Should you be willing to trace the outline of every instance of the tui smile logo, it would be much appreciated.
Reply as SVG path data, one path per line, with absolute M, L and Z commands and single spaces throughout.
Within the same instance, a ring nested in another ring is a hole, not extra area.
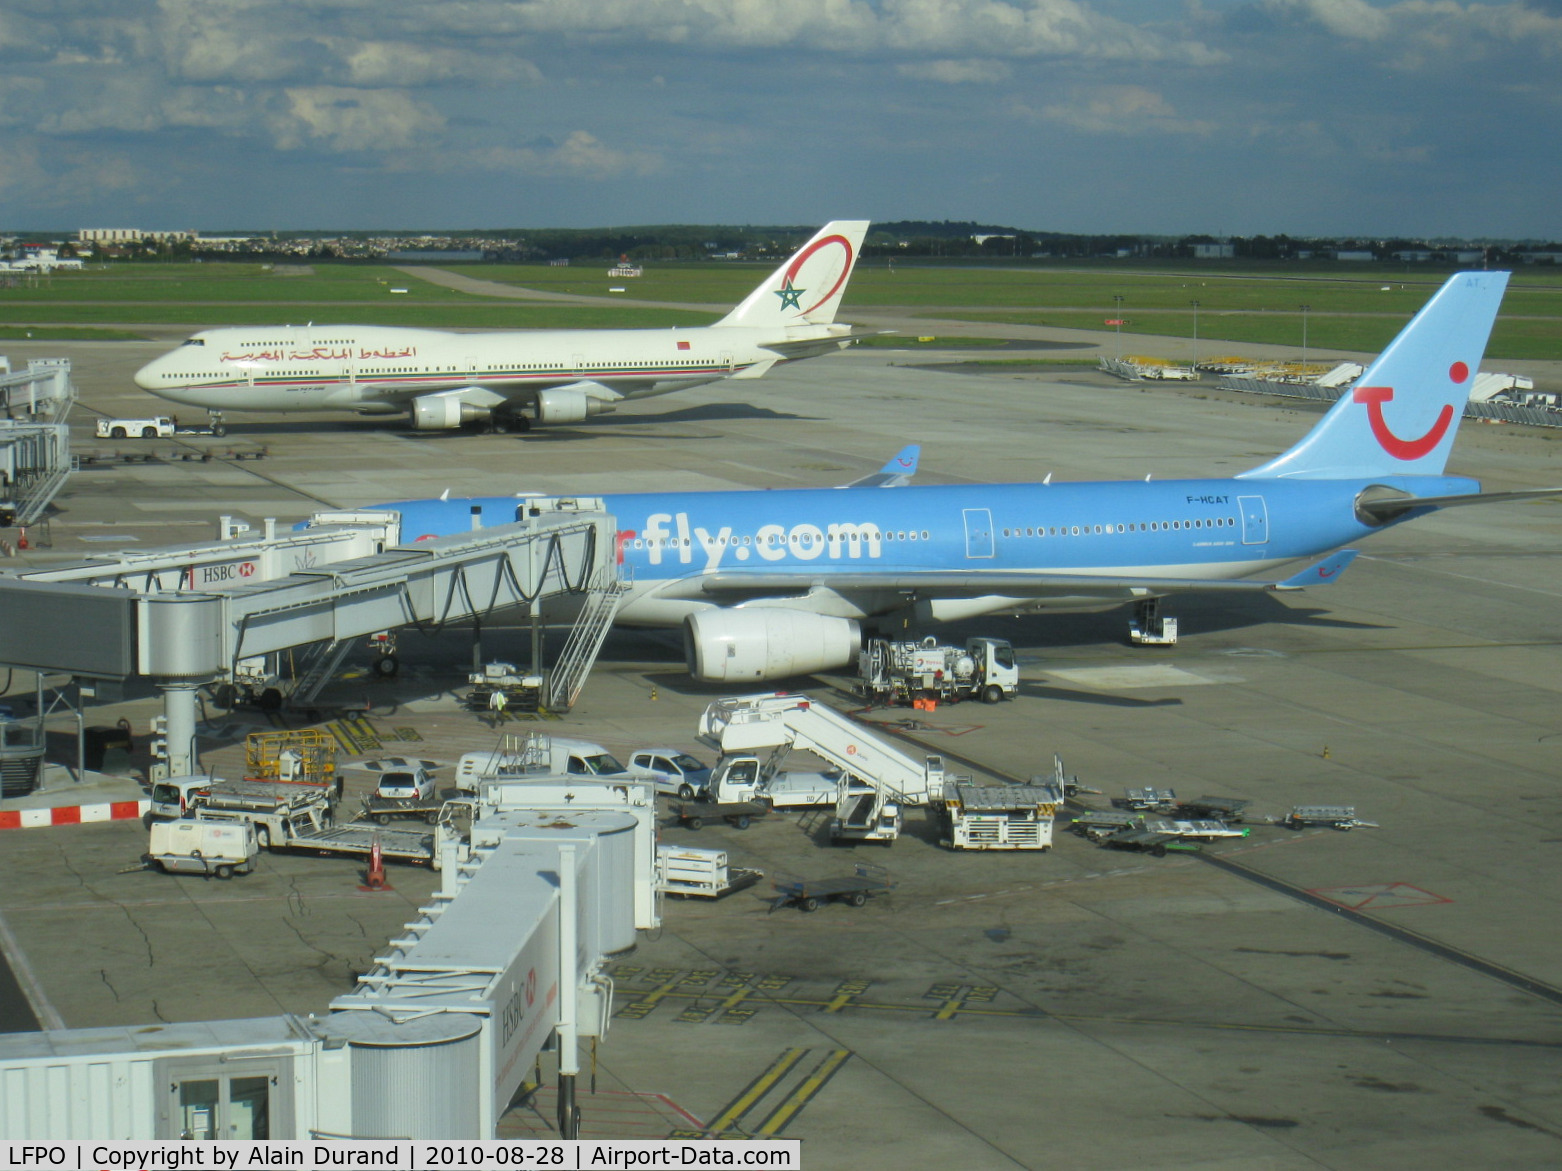
M 1431 428 L 1420 437 L 1405 439 L 1395 434 L 1384 417 L 1383 404 L 1394 399 L 1394 390 L 1390 387 L 1356 387 L 1352 394 L 1353 401 L 1366 405 L 1370 427 L 1375 438 L 1384 451 L 1394 458 L 1405 461 L 1413 461 L 1426 455 L 1434 449 L 1446 435 L 1454 417 L 1454 407 L 1450 404 L 1444 404 Z M 1456 362 L 1450 367 L 1449 377 L 1456 384 L 1463 384 L 1469 378 L 1469 369 L 1464 362 Z
M 846 282 L 853 268 L 854 252 L 851 244 L 843 235 L 833 234 L 817 240 L 795 256 L 783 275 L 782 289 L 772 291 L 782 299 L 782 309 L 795 308 L 804 316 L 830 301 Z M 837 276 L 824 294 L 806 308 L 800 306 L 801 295 L 809 290 L 805 287 L 796 287 L 796 280 L 806 263 L 824 249 L 839 247 L 845 254 Z

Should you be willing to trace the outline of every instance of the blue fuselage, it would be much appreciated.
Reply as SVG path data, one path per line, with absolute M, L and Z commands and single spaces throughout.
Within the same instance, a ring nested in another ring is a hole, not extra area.
M 716 604 L 701 583 L 718 573 L 727 584 L 745 575 L 761 575 L 783 595 L 839 585 L 863 600 L 845 611 L 875 612 L 896 601 L 868 599 L 903 575 L 946 575 L 968 597 L 984 576 L 1003 579 L 991 593 L 1007 598 L 1028 596 L 1013 580 L 1028 575 L 1202 580 L 1233 580 L 1329 552 L 1381 529 L 1358 518 L 1354 501 L 1363 490 L 1379 484 L 1418 495 L 1479 491 L 1477 482 L 1459 477 L 1388 477 L 1371 480 L 1227 479 L 796 490 L 638 493 L 602 497 L 616 521 L 622 578 L 634 584 L 619 617 L 630 623 L 660 624 L 677 621 L 690 607 Z M 376 506 L 401 512 L 403 542 L 471 529 L 474 507 L 485 527 L 513 522 L 524 496 L 409 501 Z

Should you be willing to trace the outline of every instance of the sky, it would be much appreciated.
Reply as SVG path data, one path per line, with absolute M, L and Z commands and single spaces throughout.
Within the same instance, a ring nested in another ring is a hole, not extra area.
M 969 220 L 1044 232 L 1562 239 L 1562 0 L 544 0 L 0 0 L 0 230 L 96 227 L 194 231 L 628 226 L 663 223 L 812 224 L 835 218 Z

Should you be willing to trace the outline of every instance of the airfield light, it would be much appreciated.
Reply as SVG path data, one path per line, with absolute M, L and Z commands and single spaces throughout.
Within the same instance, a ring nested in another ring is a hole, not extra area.
M 1116 355 L 1119 360 L 1122 356 L 1121 333 L 1122 320 L 1121 315 L 1121 305 L 1124 299 L 1123 295 L 1114 294 L 1113 298 L 1115 306 L 1114 312 L 1115 330 L 1117 337 Z
M 1305 303 L 1299 306 L 1302 316 L 1302 336 L 1301 359 L 1302 364 L 1305 368 L 1307 361 L 1307 335 L 1308 313 L 1311 307 Z
M 1197 300 L 1192 300 L 1191 303 L 1193 310 L 1193 349 L 1192 364 L 1196 369 L 1197 365 L 1198 321 L 1198 310 L 1201 303 Z

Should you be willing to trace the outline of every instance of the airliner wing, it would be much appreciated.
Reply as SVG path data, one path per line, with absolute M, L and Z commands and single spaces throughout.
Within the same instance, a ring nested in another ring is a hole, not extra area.
M 960 598 L 993 596 L 1023 598 L 1090 596 L 1125 600 L 1189 591 L 1260 592 L 1284 591 L 1332 583 L 1356 556 L 1356 550 L 1344 549 L 1284 579 L 1167 578 L 1144 576 L 1091 575 L 1050 572 L 975 571 L 859 572 L 805 574 L 723 572 L 698 578 L 699 588 L 710 595 L 795 596 L 816 588 L 845 593 L 868 591 L 901 592 L 921 598 Z
M 916 472 L 920 453 L 920 445 L 912 444 L 906 446 L 886 463 L 879 471 L 840 486 L 845 488 L 898 487 L 909 483 Z

